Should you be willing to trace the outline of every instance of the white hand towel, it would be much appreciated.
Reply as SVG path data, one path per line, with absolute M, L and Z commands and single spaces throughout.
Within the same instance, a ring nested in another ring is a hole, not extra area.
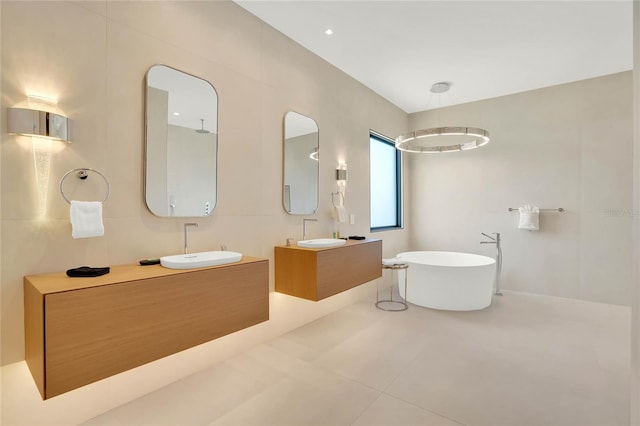
M 401 265 L 406 265 L 407 261 L 403 259 L 398 257 L 396 257 L 392 258 L 382 259 L 382 264 L 386 266 Z
M 79 201 L 72 200 L 70 210 L 70 219 L 72 227 L 72 236 L 74 239 L 81 238 L 98 237 L 104 235 L 104 228 L 102 220 L 102 203 L 95 201 L 93 202 Z
M 344 206 L 340 205 L 335 207 L 336 211 L 336 215 L 338 220 L 338 222 L 343 223 L 347 221 L 347 215 L 346 210 Z
M 537 206 L 533 206 L 526 204 L 518 209 L 520 214 L 518 228 L 527 230 L 531 231 L 535 231 L 539 230 L 539 209 Z

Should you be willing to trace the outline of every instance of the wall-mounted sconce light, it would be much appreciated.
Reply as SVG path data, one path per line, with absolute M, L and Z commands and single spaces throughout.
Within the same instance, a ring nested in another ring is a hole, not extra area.
M 35 109 L 17 108 L 8 108 L 7 115 L 7 129 L 9 133 L 29 136 L 42 137 L 71 142 L 73 137 L 73 124 L 72 120 L 62 115 L 50 112 Z
M 73 136 L 73 122 L 62 114 L 46 111 L 48 109 L 56 109 L 57 100 L 35 95 L 27 95 L 29 108 L 13 107 L 7 109 L 7 133 L 30 137 L 33 156 L 35 176 L 38 198 L 38 205 L 37 210 L 42 218 L 46 215 L 47 199 L 50 176 L 52 153 L 64 145 L 53 142 L 58 141 L 72 142 Z
M 336 179 L 339 186 L 344 187 L 346 184 L 348 177 L 347 168 L 347 164 L 342 162 L 340 162 L 338 167 L 336 170 Z

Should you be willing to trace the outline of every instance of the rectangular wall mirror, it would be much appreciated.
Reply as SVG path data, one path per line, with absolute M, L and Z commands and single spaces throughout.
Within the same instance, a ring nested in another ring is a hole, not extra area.
M 210 215 L 215 207 L 217 199 L 217 185 L 216 178 L 218 130 L 217 125 L 218 98 L 214 87 L 207 81 L 164 65 L 155 65 L 148 70 L 146 77 L 145 183 L 145 198 L 147 206 L 154 215 L 162 217 L 197 217 Z
M 283 195 L 283 205 L 288 214 L 303 215 L 316 213 L 318 206 L 319 156 L 319 130 L 316 122 L 312 119 L 296 112 L 288 112 L 284 118 L 284 172 Z

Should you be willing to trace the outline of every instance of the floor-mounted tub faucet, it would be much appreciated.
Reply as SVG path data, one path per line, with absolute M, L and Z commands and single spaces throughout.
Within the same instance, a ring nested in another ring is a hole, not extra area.
M 319 220 L 317 219 L 305 219 L 307 218 L 303 219 L 303 225 L 302 240 L 306 240 L 306 222 L 308 221 L 312 221 L 316 222 Z
M 184 253 L 187 254 L 188 254 L 188 227 L 192 226 L 194 227 L 198 227 L 198 224 L 196 223 L 185 223 L 184 226 Z
M 496 274 L 495 279 L 496 287 L 494 295 L 501 296 L 503 295 L 500 291 L 500 279 L 502 263 L 502 253 L 501 244 L 500 233 L 493 233 L 495 236 L 495 238 L 485 233 L 480 233 L 491 241 L 481 241 L 480 244 L 496 244 Z

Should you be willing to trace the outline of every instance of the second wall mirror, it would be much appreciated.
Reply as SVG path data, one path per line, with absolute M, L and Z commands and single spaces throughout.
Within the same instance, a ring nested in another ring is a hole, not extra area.
M 287 213 L 297 215 L 306 215 L 315 213 L 318 208 L 319 159 L 319 131 L 316 122 L 312 119 L 296 112 L 288 112 L 284 118 L 284 164 L 283 205 Z
M 153 214 L 162 217 L 195 217 L 211 215 L 217 201 L 217 160 L 218 126 L 217 120 L 218 98 L 214 87 L 207 81 L 164 65 L 155 65 L 148 70 L 146 77 L 146 105 L 145 196 L 146 204 Z

